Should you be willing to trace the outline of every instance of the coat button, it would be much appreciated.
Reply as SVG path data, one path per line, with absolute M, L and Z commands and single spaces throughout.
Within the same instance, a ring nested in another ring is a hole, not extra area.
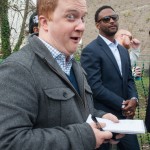
M 63 95 L 66 99 L 67 97 L 67 93 L 65 92 L 64 91 Z

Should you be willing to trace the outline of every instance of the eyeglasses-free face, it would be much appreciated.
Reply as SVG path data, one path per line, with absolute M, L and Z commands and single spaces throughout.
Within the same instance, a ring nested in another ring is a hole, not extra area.
M 116 13 L 115 15 L 107 16 L 104 17 L 98 20 L 97 23 L 101 22 L 102 21 L 105 23 L 109 23 L 112 18 L 114 21 L 118 21 L 119 19 L 119 17 Z

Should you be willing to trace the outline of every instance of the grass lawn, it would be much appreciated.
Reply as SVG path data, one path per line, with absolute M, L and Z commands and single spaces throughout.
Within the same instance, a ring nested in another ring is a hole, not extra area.
M 144 121 L 145 117 L 147 102 L 148 95 L 149 81 L 149 77 L 145 75 L 144 74 L 141 80 L 134 81 L 136 82 L 136 86 L 139 97 L 139 105 L 136 111 L 135 119 L 143 119 Z M 148 133 L 144 134 L 139 134 L 138 137 L 141 148 L 141 150 L 150 150 L 150 134 Z

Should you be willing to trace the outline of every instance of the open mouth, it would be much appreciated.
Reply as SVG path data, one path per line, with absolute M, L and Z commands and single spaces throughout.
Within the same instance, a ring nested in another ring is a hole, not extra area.
M 78 37 L 72 37 L 70 38 L 76 42 L 79 42 L 80 40 L 80 38 Z

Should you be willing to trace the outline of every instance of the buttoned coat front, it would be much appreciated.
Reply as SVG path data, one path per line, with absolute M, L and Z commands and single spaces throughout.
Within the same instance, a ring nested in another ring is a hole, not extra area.
M 80 65 L 75 61 L 73 61 L 73 68 L 77 82 L 79 87 L 80 95 L 79 95 L 57 63 L 43 43 L 39 40 L 37 36 L 33 35 L 29 38 L 29 43 L 18 52 L 13 54 L 4 61 L 0 66 L 0 96 L 1 94 L 0 103 L 0 150 L 72 150 L 90 150 L 95 148 L 95 136 L 90 126 L 85 121 L 90 113 L 95 113 L 96 116 L 101 116 L 106 113 L 102 111 L 96 111 L 93 109 L 92 94 L 91 90 L 87 83 L 84 72 Z

